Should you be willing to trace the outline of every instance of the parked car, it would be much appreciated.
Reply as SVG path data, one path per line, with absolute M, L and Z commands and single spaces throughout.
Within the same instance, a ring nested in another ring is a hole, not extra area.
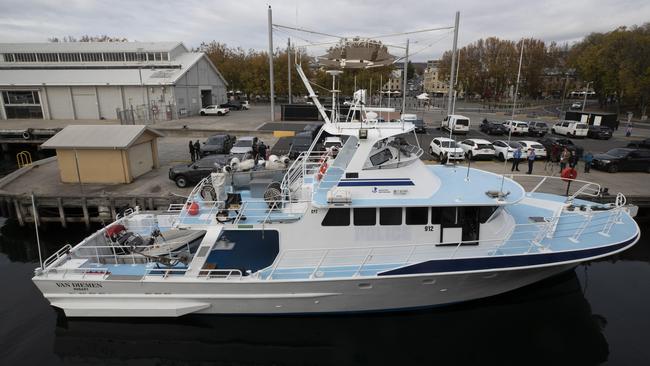
M 516 134 L 523 135 L 528 133 L 528 124 L 527 122 L 519 121 L 508 120 L 502 125 L 512 134 Z
M 489 141 L 482 139 L 468 139 L 459 143 L 459 147 L 463 150 L 465 155 L 467 159 L 471 160 L 480 159 L 493 159 L 495 151 L 493 146 Z
M 288 155 L 290 159 L 295 159 L 303 152 L 308 151 L 313 141 L 313 135 L 309 130 L 304 132 L 300 132 L 295 135 L 291 144 L 290 151 Z
M 643 148 L 650 149 L 650 139 L 645 139 L 643 140 L 630 142 L 627 146 L 631 148 Z
M 414 124 L 416 133 L 426 133 L 426 130 L 425 125 L 423 119 L 418 118 L 416 114 L 402 114 L 401 116 L 401 120 L 405 122 L 409 122 L 413 124 Z
M 230 151 L 236 140 L 236 137 L 226 134 L 220 134 L 211 136 L 205 141 L 201 145 L 201 153 L 203 156 L 215 154 L 228 154 Z
M 453 133 L 462 134 L 466 134 L 469 132 L 470 120 L 469 118 L 461 115 L 449 115 L 442 120 L 441 128 L 449 131 L 453 131 Z
M 524 141 L 516 141 L 524 148 L 528 155 L 528 152 L 530 148 L 534 149 L 536 159 L 546 159 L 547 157 L 547 152 L 544 146 L 538 142 L 534 141 L 522 140 Z
M 646 149 L 620 148 L 614 148 L 603 154 L 595 154 L 592 161 L 592 166 L 596 169 L 604 170 L 613 173 L 620 171 L 642 171 L 650 173 L 650 150 Z
M 583 149 L 581 146 L 574 144 L 570 139 L 564 138 L 547 137 L 549 136 L 536 140 L 546 148 L 547 154 L 553 158 L 551 155 L 555 148 L 558 152 L 557 158 L 564 148 L 566 148 L 570 151 L 575 151 L 579 159 L 583 154 Z
M 247 110 L 251 109 L 250 108 L 250 105 L 248 100 L 243 100 L 245 101 L 241 101 L 241 103 L 242 109 Z
M 219 171 L 224 166 L 230 162 L 231 156 L 229 155 L 210 155 L 190 164 L 182 164 L 174 166 L 169 169 L 169 179 L 175 182 L 178 187 L 183 188 L 187 187 L 191 184 L 196 184 L 202 179 L 208 176 L 210 173 Z
M 219 107 L 231 109 L 229 110 L 242 110 L 243 108 L 242 103 L 236 100 L 231 100 L 227 102 L 220 105 Z
M 249 136 L 242 136 L 244 137 L 239 137 L 232 147 L 230 151 L 231 154 L 245 155 L 253 152 L 253 146 L 256 145 L 258 140 L 257 137 Z
M 573 121 L 560 121 L 555 124 L 551 129 L 552 133 L 557 134 L 574 137 L 586 137 L 588 132 L 588 127 L 587 123 L 583 122 Z
M 229 108 L 215 105 L 210 105 L 200 109 L 200 115 L 204 116 L 207 115 L 214 115 L 221 116 L 225 115 L 229 113 Z
M 549 128 L 546 122 L 540 121 L 531 121 L 529 122 L 528 123 L 528 135 L 531 136 L 535 136 L 542 137 L 549 132 Z
M 509 160 L 513 158 L 514 151 L 519 147 L 522 147 L 522 152 L 521 159 L 527 159 L 527 153 L 523 146 L 516 141 L 512 141 L 509 143 L 506 141 L 501 140 L 497 140 L 492 143 L 495 151 L 494 156 L 501 160 L 501 161 L 505 160 Z
M 508 131 L 504 126 L 502 122 L 494 121 L 489 121 L 486 119 L 484 119 L 479 127 L 480 131 L 481 131 L 489 135 L 501 135 L 506 134 L 509 132 Z
M 582 102 L 573 102 L 571 105 L 571 109 L 581 109 L 582 107 Z
M 452 139 L 447 138 L 443 137 L 435 137 L 431 142 L 429 148 L 429 154 L 437 157 L 439 161 L 444 161 L 448 159 L 451 160 L 463 160 L 465 155 L 463 149 L 459 147 L 457 143 Z
M 588 137 L 596 139 L 603 139 L 607 140 L 613 137 L 612 136 L 613 131 L 607 126 L 600 125 L 600 126 L 591 125 L 588 129 L 587 136 Z

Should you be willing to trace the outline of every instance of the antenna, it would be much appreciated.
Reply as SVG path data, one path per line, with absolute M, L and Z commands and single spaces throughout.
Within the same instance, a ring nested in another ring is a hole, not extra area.
M 35 202 L 35 198 L 33 193 L 33 191 L 31 195 L 33 214 L 37 243 L 38 253 L 39 257 L 40 269 L 43 270 L 43 263 L 41 251 L 40 240 L 38 228 L 38 214 L 36 208 Z

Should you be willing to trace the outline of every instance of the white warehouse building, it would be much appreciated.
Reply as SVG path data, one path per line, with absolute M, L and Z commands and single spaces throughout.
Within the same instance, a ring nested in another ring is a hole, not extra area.
M 117 119 L 117 110 L 137 109 L 148 112 L 153 118 L 167 119 L 171 116 L 195 115 L 203 106 L 227 102 L 226 81 L 215 66 L 204 53 L 192 52 L 180 42 L 76 42 L 72 43 L 0 43 L 0 119 L 78 119 L 82 120 Z

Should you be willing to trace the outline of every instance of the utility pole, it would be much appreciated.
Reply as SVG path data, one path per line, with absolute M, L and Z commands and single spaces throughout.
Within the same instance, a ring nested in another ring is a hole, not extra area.
M 587 98 L 587 94 L 589 89 L 589 84 L 593 83 L 593 81 L 591 81 L 586 84 L 584 99 L 582 106 L 582 112 L 584 112 Z
M 290 38 L 288 38 L 287 50 L 288 64 L 288 103 L 292 105 L 292 100 L 291 79 L 291 49 Z
M 405 58 L 404 62 L 403 73 L 403 86 L 402 90 L 403 96 L 402 105 L 402 109 L 401 113 L 404 114 L 406 109 L 406 93 L 407 81 L 408 73 L 407 75 L 408 67 L 409 45 L 409 39 L 407 39 L 406 44 Z
M 455 20 L 453 45 L 452 52 L 451 70 L 450 75 L 449 90 L 447 104 L 447 115 L 450 115 L 452 111 L 452 101 L 454 97 L 454 88 L 455 80 L 457 49 L 458 33 L 460 12 L 456 12 Z
M 275 98 L 274 89 L 274 79 L 273 56 L 273 42 L 272 19 L 272 9 L 269 4 L 268 11 L 268 26 L 269 48 L 269 52 L 268 56 L 269 58 L 269 71 L 270 93 L 270 103 L 271 122 L 275 122 L 275 112 L 274 103 L 275 103 L 274 96 Z

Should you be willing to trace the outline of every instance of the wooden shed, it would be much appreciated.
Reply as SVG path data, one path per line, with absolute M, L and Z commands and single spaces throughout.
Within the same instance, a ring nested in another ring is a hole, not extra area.
M 61 181 L 65 183 L 90 183 L 111 184 L 130 183 L 139 176 L 159 167 L 157 140 L 162 134 L 143 125 L 71 125 L 66 127 L 43 144 L 42 149 L 56 149 Z

